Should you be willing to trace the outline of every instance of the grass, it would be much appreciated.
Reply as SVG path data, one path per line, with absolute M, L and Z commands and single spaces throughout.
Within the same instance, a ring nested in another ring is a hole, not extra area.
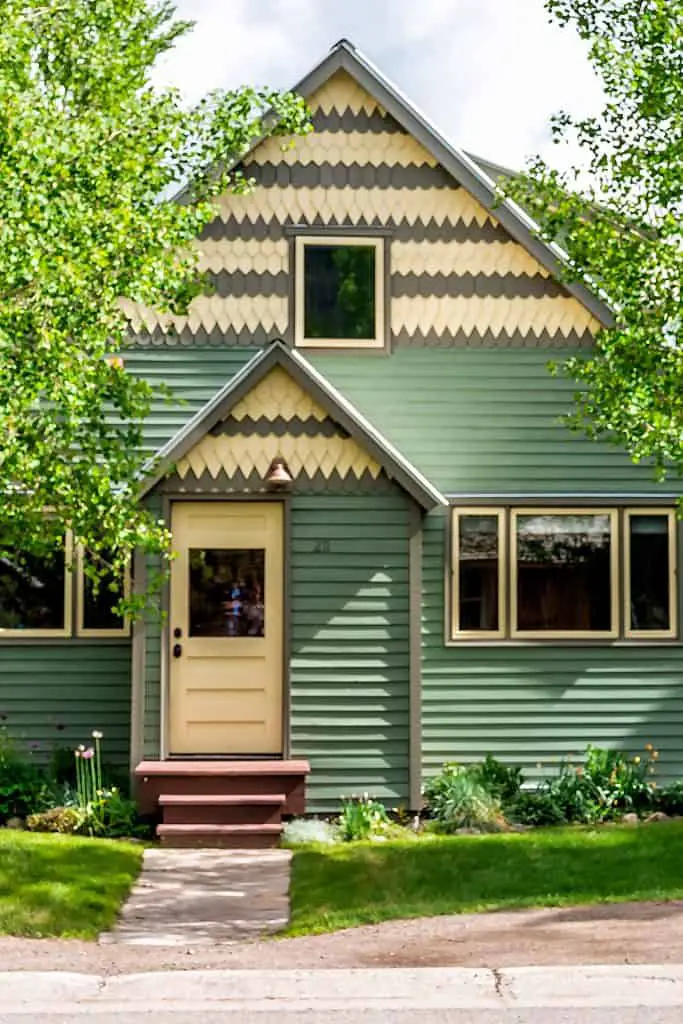
M 516 908 L 683 898 L 683 821 L 637 827 L 565 828 L 538 830 L 529 833 L 429 838 L 298 849 L 294 852 L 291 891 L 292 918 L 287 935 L 317 934 L 384 920 Z
M 140 871 L 142 856 L 142 848 L 128 843 L 65 836 L 32 834 L 3 829 L 0 833 L 0 934 L 33 937 L 72 937 L 92 939 L 112 926 L 122 902 Z

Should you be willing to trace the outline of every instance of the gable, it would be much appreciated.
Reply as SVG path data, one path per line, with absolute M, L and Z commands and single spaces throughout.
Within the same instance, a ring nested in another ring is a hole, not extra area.
M 188 317 L 160 316 L 153 311 L 127 305 L 140 339 L 198 344 L 263 344 L 276 337 L 292 338 L 294 320 L 291 296 L 293 227 L 349 230 L 386 229 L 390 242 L 389 307 L 391 345 L 589 347 L 599 324 L 586 306 L 566 290 L 469 190 L 457 181 L 421 142 L 406 131 L 346 70 L 338 69 L 308 96 L 316 131 L 288 146 L 279 139 L 266 139 L 251 152 L 242 167 L 258 187 L 247 195 L 226 194 L 217 202 L 217 215 L 198 243 L 202 268 L 211 275 L 216 294 L 194 300 Z
M 241 485 L 245 480 L 255 486 L 264 484 L 273 460 L 283 457 L 294 480 L 303 477 L 309 482 L 319 478 L 323 481 L 369 478 L 376 481 L 382 470 L 380 464 L 355 440 L 348 435 L 307 392 L 280 367 L 275 367 L 235 406 L 230 415 L 213 427 L 177 464 L 176 475 L 183 482 L 205 480 L 207 486 L 218 479 L 238 477 Z

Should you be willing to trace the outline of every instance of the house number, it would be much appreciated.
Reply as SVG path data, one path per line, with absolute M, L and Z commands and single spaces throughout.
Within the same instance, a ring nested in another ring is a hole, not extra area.
M 329 539 L 323 539 L 314 541 L 313 552 L 317 554 L 329 554 L 331 550 L 331 543 Z

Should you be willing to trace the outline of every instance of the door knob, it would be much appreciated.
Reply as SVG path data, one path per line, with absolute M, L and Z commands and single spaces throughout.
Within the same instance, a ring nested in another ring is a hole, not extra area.
M 182 654 L 182 646 L 179 642 L 173 645 L 172 652 L 174 658 L 179 658 Z

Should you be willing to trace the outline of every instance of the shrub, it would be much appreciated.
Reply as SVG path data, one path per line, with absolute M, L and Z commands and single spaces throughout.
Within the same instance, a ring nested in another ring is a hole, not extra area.
M 683 816 L 683 781 L 677 781 L 660 792 L 657 801 L 658 809 L 671 816 Z
M 339 842 L 341 837 L 339 828 L 329 822 L 315 818 L 294 818 L 286 823 L 283 830 L 282 840 L 285 845 L 292 846 L 316 843 L 327 845 L 333 845 Z
M 444 765 L 440 774 L 430 779 L 425 788 L 425 795 L 428 813 L 437 824 L 438 830 L 450 832 L 462 828 L 473 828 L 485 831 L 497 830 L 504 823 L 501 811 L 500 801 L 485 788 L 480 779 L 477 767 L 469 768 L 453 763 Z
M 31 813 L 42 810 L 49 802 L 49 794 L 46 777 L 38 766 L 30 762 L 27 758 L 13 743 L 4 729 L 0 729 L 0 824 L 14 817 L 24 818 Z
M 343 799 L 341 812 L 338 820 L 338 824 L 342 839 L 348 841 L 365 840 L 386 833 L 390 824 L 389 817 L 383 804 L 369 797 L 367 793 L 361 798 Z
M 26 822 L 26 826 L 29 831 L 71 834 L 78 832 L 82 824 L 82 817 L 76 809 L 71 807 L 56 807 L 49 810 L 29 815 Z
M 575 767 L 566 762 L 562 767 L 559 776 L 546 784 L 546 791 L 562 810 L 567 821 L 582 823 L 592 823 L 615 819 L 628 812 L 641 813 L 653 808 L 655 797 L 652 785 L 648 780 L 648 775 L 652 773 L 658 754 L 648 745 L 646 757 L 631 757 L 624 752 L 589 746 L 586 750 L 584 765 Z
M 520 793 L 523 782 L 523 773 L 521 768 L 506 765 L 488 754 L 482 763 L 473 767 L 472 771 L 478 778 L 485 789 L 504 806 L 513 803 Z
M 509 805 L 508 814 L 510 820 L 520 824 L 535 827 L 558 825 L 564 823 L 565 819 L 564 811 L 546 787 L 535 790 L 523 791 L 519 793 L 515 801 Z

